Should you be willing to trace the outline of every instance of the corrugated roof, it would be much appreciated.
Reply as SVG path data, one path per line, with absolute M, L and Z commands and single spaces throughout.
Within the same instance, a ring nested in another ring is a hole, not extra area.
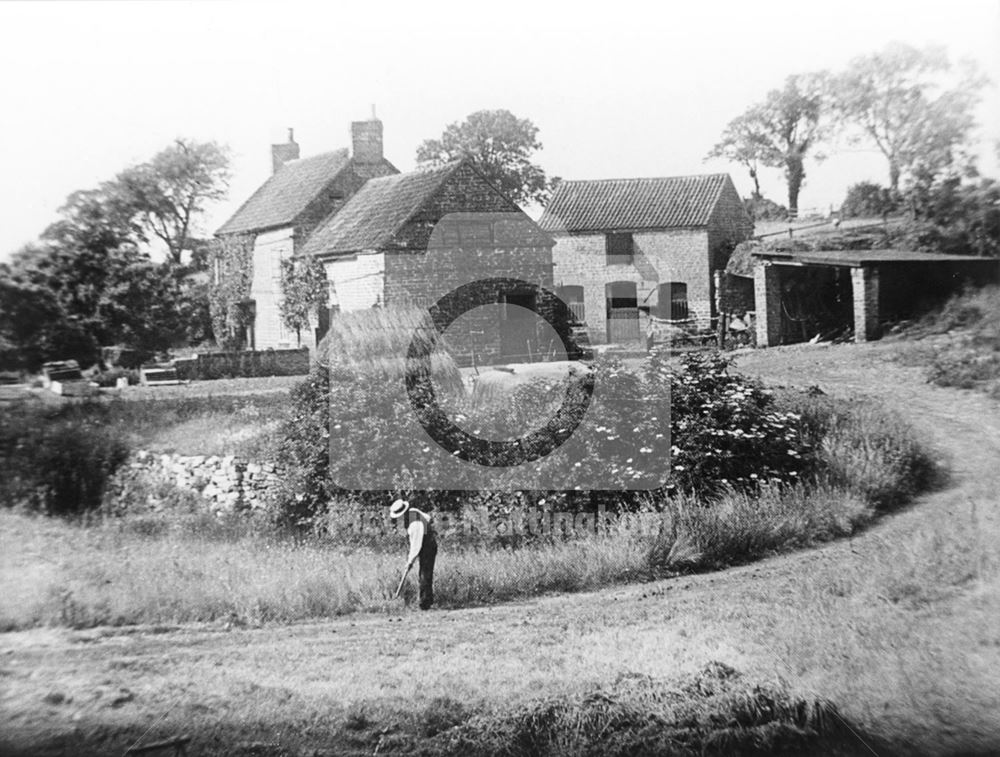
M 344 206 L 312 233 L 302 250 L 302 254 L 331 254 L 380 249 L 391 240 L 392 236 L 421 206 L 451 173 L 462 164 L 458 161 L 436 168 L 370 179 L 362 187 Z
M 291 224 L 310 202 L 316 198 L 327 184 L 335 178 L 350 162 L 348 149 L 338 150 L 302 159 L 287 162 L 263 184 L 255 192 L 216 233 L 227 234 L 262 230 Z
M 539 223 L 544 230 L 557 233 L 563 231 L 570 232 L 656 229 L 706 226 L 728 179 L 727 173 L 676 177 L 572 181 L 563 181 L 557 187 Z

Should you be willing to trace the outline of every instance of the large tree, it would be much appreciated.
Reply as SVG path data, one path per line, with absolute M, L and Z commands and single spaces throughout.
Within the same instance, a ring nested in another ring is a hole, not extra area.
M 833 103 L 840 122 L 855 141 L 873 144 L 888 160 L 890 189 L 897 193 L 901 183 L 925 182 L 953 168 L 963 169 L 968 162 L 963 150 L 975 125 L 974 111 L 986 81 L 970 63 L 957 67 L 951 64 L 944 49 L 933 46 L 917 48 L 901 43 L 892 43 L 881 52 L 855 58 L 845 72 L 834 78 Z
M 198 216 L 204 212 L 207 203 L 224 199 L 227 194 L 231 172 L 228 150 L 214 142 L 201 142 L 178 138 L 174 143 L 157 154 L 150 161 L 133 166 L 120 173 L 114 183 L 124 206 L 132 209 L 136 220 L 148 239 L 156 237 L 166 245 L 171 261 L 180 265 L 184 249 L 192 249 L 198 240 L 193 237 Z
M 464 122 L 450 124 L 439 139 L 426 140 L 417 149 L 417 162 L 424 165 L 439 165 L 462 158 L 469 158 L 484 175 L 495 184 L 502 193 L 519 205 L 532 203 L 545 204 L 550 196 L 550 184 L 543 169 L 532 162 L 533 154 L 542 147 L 537 137 L 538 129 L 530 120 L 518 118 L 508 110 L 483 110 L 470 114 Z
M 762 102 L 753 105 L 728 124 L 719 143 L 712 148 L 707 157 L 723 157 L 749 167 L 758 195 L 759 189 L 756 176 L 758 163 L 767 167 L 783 169 L 787 185 L 789 210 L 793 216 L 797 214 L 799 195 L 805 179 L 805 158 L 815 147 L 824 134 L 824 109 L 827 76 L 820 74 L 789 75 L 782 88 L 770 91 Z

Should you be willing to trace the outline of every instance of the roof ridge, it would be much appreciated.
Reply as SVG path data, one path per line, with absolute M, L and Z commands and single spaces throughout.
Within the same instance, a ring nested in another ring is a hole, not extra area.
M 690 174 L 671 176 L 635 177 L 604 178 L 600 179 L 563 179 L 557 187 L 566 184 L 574 183 L 578 184 L 587 183 L 610 182 L 660 181 L 699 178 L 712 178 L 729 176 L 724 172 L 712 172 L 714 173 L 696 174 Z

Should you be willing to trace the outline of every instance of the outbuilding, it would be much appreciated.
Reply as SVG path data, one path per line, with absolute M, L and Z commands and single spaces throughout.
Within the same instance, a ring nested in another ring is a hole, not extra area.
M 822 338 L 832 334 L 853 332 L 853 341 L 862 342 L 878 338 L 885 323 L 914 317 L 965 286 L 986 284 L 1000 280 L 1000 259 L 889 249 L 863 250 L 769 250 L 753 249 L 753 287 L 756 317 L 757 345 L 762 347 L 806 341 L 818 335 Z

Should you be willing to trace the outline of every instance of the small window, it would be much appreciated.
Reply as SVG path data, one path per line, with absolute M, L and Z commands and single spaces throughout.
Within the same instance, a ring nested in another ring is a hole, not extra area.
M 672 320 L 687 320 L 689 316 L 689 311 L 687 295 L 687 284 L 679 282 L 674 282 L 660 285 L 658 291 L 658 315 L 662 318 Z
M 581 323 L 585 322 L 584 290 L 582 286 L 574 285 L 567 285 L 560 288 L 557 293 L 560 299 L 568 305 L 570 311 L 577 322 Z
M 631 233 L 610 233 L 606 235 L 606 250 L 607 264 L 611 265 L 622 264 L 629 264 L 633 262 L 634 249 L 633 236 Z

